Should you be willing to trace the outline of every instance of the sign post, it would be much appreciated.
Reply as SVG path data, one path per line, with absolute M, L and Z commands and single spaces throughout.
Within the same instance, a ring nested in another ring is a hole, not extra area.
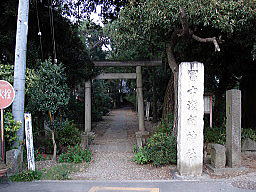
M 1 153 L 3 162 L 5 160 L 4 145 L 4 109 L 11 105 L 13 101 L 15 96 L 15 92 L 14 89 L 10 83 L 6 81 L 2 80 L 0 80 L 0 101 L 1 119 Z
M 35 167 L 34 152 L 33 142 L 32 125 L 31 114 L 29 113 L 25 113 L 25 127 L 26 141 L 27 155 L 28 169 L 31 170 L 35 171 Z
M 5 160 L 4 145 L 4 120 L 3 109 L 1 109 L 1 152 L 2 160 L 4 161 Z

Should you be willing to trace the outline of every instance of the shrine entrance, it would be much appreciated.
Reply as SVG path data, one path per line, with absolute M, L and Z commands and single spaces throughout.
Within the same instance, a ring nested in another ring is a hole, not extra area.
M 141 147 L 145 136 L 149 134 L 148 133 L 145 129 L 144 118 L 144 112 L 143 93 L 142 88 L 143 90 L 142 75 L 142 67 L 146 67 L 159 66 L 163 63 L 160 61 L 134 61 L 124 62 L 104 61 L 98 61 L 93 63 L 97 67 L 136 67 L 136 73 L 103 73 L 95 77 L 94 79 L 136 79 L 137 89 L 136 88 L 137 98 L 137 106 L 139 125 L 138 132 L 136 132 L 137 143 Z M 87 133 L 91 132 L 91 98 L 91 84 L 92 86 L 91 80 L 89 80 L 85 82 L 85 128 L 84 132 Z

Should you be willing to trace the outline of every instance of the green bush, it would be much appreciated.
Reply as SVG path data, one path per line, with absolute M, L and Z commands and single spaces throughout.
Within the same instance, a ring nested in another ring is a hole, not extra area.
M 168 134 L 172 132 L 173 124 L 174 116 L 172 114 L 168 114 L 166 118 L 167 119 L 162 119 L 160 124 L 157 126 L 156 131 L 159 133 L 164 133 Z
M 226 128 L 224 127 L 215 127 L 209 128 L 211 127 L 206 127 L 204 130 L 204 141 L 208 143 L 216 143 L 224 145 L 226 142 Z
M 40 150 L 35 150 L 34 153 L 35 161 L 40 161 L 49 160 L 50 158 L 50 156 L 46 154 L 39 151 Z
M 17 132 L 20 128 L 21 127 L 21 123 L 14 120 L 12 113 L 8 112 L 7 111 L 4 115 L 4 127 L 5 133 L 4 131 L 5 141 L 5 145 L 6 151 L 10 150 L 15 141 L 17 141 Z
M 250 128 L 245 128 L 243 129 L 242 130 L 241 136 L 242 140 L 243 140 L 247 138 L 249 138 L 255 141 L 256 141 L 256 131 Z
M 170 115 L 166 120 L 162 120 L 160 124 L 156 127 L 156 133 L 153 134 L 147 141 L 146 145 L 138 150 L 135 154 L 133 159 L 136 163 L 140 164 L 144 164 L 151 163 L 156 166 L 164 165 L 177 162 L 177 147 L 176 136 L 171 133 L 172 128 L 173 124 L 173 116 Z
M 177 162 L 177 156 L 176 137 L 173 135 L 168 135 L 164 133 L 155 133 L 155 134 L 151 136 L 148 140 L 146 145 L 138 150 L 138 151 L 134 156 L 134 161 L 139 164 L 144 164 L 151 163 L 156 166 L 164 165 Z
M 148 151 L 147 153 L 146 148 L 143 148 L 143 147 L 139 149 L 135 154 L 133 160 L 135 162 L 138 164 L 146 164 L 150 162 L 150 161 L 147 156 L 148 156 Z
M 225 145 L 226 141 L 226 128 L 224 127 L 215 127 L 211 128 L 207 127 L 204 131 L 204 141 L 208 143 L 216 143 L 220 144 Z M 243 128 L 241 133 L 241 137 L 242 141 L 247 138 L 249 138 L 255 141 L 256 141 L 256 131 L 252 129 L 248 128 Z
M 39 151 L 44 153 L 47 154 L 52 154 L 53 152 L 53 145 L 50 133 L 48 134 L 44 135 L 46 136 L 41 136 L 36 139 L 38 140 L 35 140 L 35 148 L 39 150 Z
M 23 182 L 36 180 L 40 180 L 42 175 L 42 172 L 40 171 L 35 170 L 37 171 L 27 170 L 25 171 L 24 171 L 20 173 L 16 174 L 12 176 L 10 176 L 10 180 L 16 182 Z
M 150 137 L 146 146 L 146 149 L 148 153 L 148 157 L 153 164 L 157 166 L 172 163 L 176 163 L 177 159 L 177 155 L 176 138 L 174 135 L 167 135 L 164 133 L 156 133 L 151 137 Z
M 63 153 L 59 156 L 59 162 L 76 163 L 89 162 L 91 161 L 92 154 L 90 150 L 86 149 L 82 149 L 79 145 L 75 145 L 74 147 L 68 146 L 68 148 L 67 152 Z
M 59 147 L 63 147 L 72 146 L 79 144 L 81 141 L 81 134 L 79 130 L 75 125 L 73 122 L 69 121 L 65 121 L 57 130 L 57 138 L 56 140 L 59 146 Z

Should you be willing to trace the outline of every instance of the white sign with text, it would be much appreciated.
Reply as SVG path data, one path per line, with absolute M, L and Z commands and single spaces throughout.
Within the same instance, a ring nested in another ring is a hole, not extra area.
M 28 168 L 29 170 L 33 170 L 34 172 L 35 168 L 35 164 L 34 153 L 33 140 L 32 127 L 32 123 L 31 114 L 29 113 L 25 113 L 25 126 L 26 142 L 27 156 Z

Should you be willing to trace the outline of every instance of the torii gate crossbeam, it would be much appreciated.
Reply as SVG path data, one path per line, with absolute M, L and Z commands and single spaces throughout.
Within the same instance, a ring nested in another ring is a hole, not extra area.
M 115 62 L 104 61 L 100 62 L 94 62 L 94 65 L 100 67 L 127 66 L 132 66 L 136 67 L 136 73 L 105 73 L 101 74 L 94 78 L 95 79 L 136 79 L 137 87 L 137 94 L 138 112 L 139 126 L 139 130 L 136 134 L 137 142 L 138 146 L 142 146 L 142 143 L 144 143 L 144 139 L 143 138 L 148 135 L 148 133 L 145 129 L 144 118 L 144 113 L 143 94 L 142 87 L 143 89 L 142 80 L 142 66 L 157 66 L 161 65 L 162 61 L 137 61 L 119 62 Z M 85 84 L 85 133 L 89 133 L 91 130 L 91 80 L 88 80 Z

